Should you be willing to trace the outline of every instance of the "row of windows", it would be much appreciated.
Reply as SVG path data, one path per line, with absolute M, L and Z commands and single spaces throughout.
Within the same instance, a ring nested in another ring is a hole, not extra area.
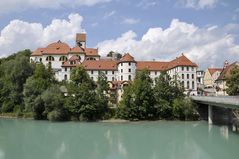
M 131 71 L 131 69 L 128 69 L 129 74 Z M 121 73 L 123 73 L 123 69 L 121 69 Z
M 182 85 L 186 88 L 188 89 L 193 89 L 194 91 L 195 87 L 195 83 L 196 82 L 192 81 L 192 87 L 190 88 L 190 82 L 188 80 L 185 87 L 185 83 L 186 82 L 182 81 Z
M 191 71 L 194 71 L 194 67 L 190 67 L 186 66 L 188 67 L 183 67 L 182 65 L 181 69 L 182 71 L 187 70 L 185 71 L 189 71 L 190 68 L 191 68 Z
M 132 79 L 131 75 L 128 75 L 128 81 L 131 81 Z M 123 76 L 121 76 L 121 81 L 123 81 Z
M 108 71 L 98 71 L 98 74 L 100 74 L 100 72 L 105 72 L 103 73 L 108 74 Z M 91 74 L 94 74 L 94 72 L 95 71 L 91 70 Z M 112 74 L 115 74 L 114 70 L 113 72 L 112 70 Z
M 189 79 L 190 77 L 190 75 L 188 74 L 186 74 L 186 79 Z M 191 74 L 191 79 L 194 79 L 195 78 L 194 74 Z M 183 73 L 182 75 L 182 79 L 185 79 L 185 75 Z
M 131 66 L 131 62 L 130 63 L 129 61 L 128 66 Z M 123 66 L 123 63 L 121 63 L 121 66 Z

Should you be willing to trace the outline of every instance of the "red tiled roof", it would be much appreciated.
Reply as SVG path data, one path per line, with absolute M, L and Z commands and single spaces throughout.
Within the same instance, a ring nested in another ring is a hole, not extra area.
M 69 44 L 68 46 L 67 44 L 62 42 L 59 40 L 59 41 L 48 45 L 44 50 L 43 54 L 56 55 L 67 55 L 70 50 Z
M 238 63 L 237 61 L 233 63 L 228 66 L 222 70 L 221 74 L 220 75 L 217 80 L 224 80 L 232 74 L 230 73 L 232 69 L 235 65 L 239 66 L 239 61 Z
M 86 56 L 99 56 L 98 53 L 98 49 L 90 48 L 86 48 L 85 50 Z
M 124 55 L 120 60 L 120 62 L 134 62 L 135 61 L 133 56 L 132 56 L 128 53 Z
M 77 46 L 72 48 L 71 48 L 69 52 L 72 53 L 80 53 L 85 51 L 81 48 L 82 47 Z
M 85 68 L 87 70 L 117 70 L 117 61 L 109 60 L 85 60 L 82 64 Z
M 42 56 L 43 51 L 44 53 L 44 48 L 39 48 L 35 50 L 31 55 L 32 56 Z
M 79 61 L 75 61 L 75 63 L 70 63 L 73 61 L 65 61 L 62 66 L 63 67 L 75 67 L 81 64 Z
M 70 57 L 69 61 L 73 61 L 78 60 L 79 62 L 79 57 L 75 55 L 74 55 Z
M 198 67 L 196 64 L 191 61 L 183 54 L 179 57 L 178 57 L 175 59 L 169 62 L 168 69 L 171 69 L 178 66 L 187 66 Z
M 222 72 L 223 69 L 221 68 L 208 68 L 208 70 L 211 75 L 215 73 L 217 71 Z
M 141 70 L 146 69 L 150 71 L 162 71 L 167 69 L 168 63 L 169 62 L 165 62 L 151 61 L 137 61 L 137 65 L 136 63 L 137 70 Z

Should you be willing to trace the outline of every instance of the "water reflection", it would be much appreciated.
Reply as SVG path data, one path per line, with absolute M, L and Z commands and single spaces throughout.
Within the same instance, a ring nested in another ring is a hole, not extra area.
M 131 123 L 123 124 L 97 123 L 76 123 L 72 122 L 62 123 L 56 123 L 29 121 L 6 121 L 0 120 L 0 159 L 43 159 L 61 159 L 65 158 L 72 159 L 78 158 L 91 159 L 161 159 L 215 159 L 222 159 L 227 158 L 234 159 L 238 159 L 239 143 L 239 136 L 234 134 L 229 131 L 228 127 L 224 126 L 219 127 L 214 125 L 208 126 L 207 122 L 164 122 L 166 121 L 154 122 Z

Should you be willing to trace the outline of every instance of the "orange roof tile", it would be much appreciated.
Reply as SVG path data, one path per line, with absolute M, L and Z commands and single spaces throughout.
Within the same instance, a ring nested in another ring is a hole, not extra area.
M 79 61 L 75 61 L 75 63 L 72 62 L 74 61 L 65 61 L 62 66 L 63 67 L 75 67 L 81 64 Z
M 78 46 L 71 48 L 69 52 L 72 53 L 80 53 L 84 52 L 83 48 L 82 48 Z
M 59 41 L 48 45 L 44 50 L 43 54 L 47 54 L 48 56 L 48 54 L 53 55 L 64 55 L 68 54 L 68 53 L 70 50 L 69 44 L 68 46 L 67 44 L 62 42 L 59 40 Z
M 146 69 L 150 71 L 162 71 L 167 69 L 168 63 L 168 62 L 151 61 L 137 61 L 137 65 L 136 63 L 137 70 L 141 70 Z
M 86 41 L 86 34 L 84 33 L 77 33 L 76 36 L 76 41 Z
M 75 60 L 79 61 L 79 57 L 75 55 L 74 55 L 70 57 L 69 61 L 75 61 Z
M 90 48 L 86 48 L 85 50 L 86 56 L 99 56 L 98 53 L 98 49 Z
M 217 80 L 224 80 L 228 77 L 230 77 L 232 68 L 236 65 L 239 66 L 239 61 L 238 63 L 237 61 L 233 63 L 223 69 L 220 75 Z
M 221 68 L 208 68 L 208 70 L 211 75 L 217 71 L 222 72 L 223 69 Z
M 191 61 L 183 54 L 179 57 L 178 57 L 175 59 L 169 62 L 168 69 L 171 69 L 178 66 L 189 66 L 198 67 L 196 64 Z
M 120 62 L 135 62 L 134 57 L 132 56 L 128 53 L 124 55 L 123 56 L 120 60 Z
M 87 70 L 117 70 L 117 61 L 109 60 L 85 60 L 82 64 L 85 68 Z
M 32 56 L 42 56 L 43 51 L 44 53 L 44 48 L 39 48 L 35 50 L 31 55 Z

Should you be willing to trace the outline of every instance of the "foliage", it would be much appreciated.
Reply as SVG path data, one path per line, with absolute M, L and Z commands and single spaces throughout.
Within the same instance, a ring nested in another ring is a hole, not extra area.
M 154 100 L 152 85 L 152 81 L 147 70 L 142 70 L 144 71 L 137 72 L 136 77 L 133 83 L 128 86 L 124 91 L 123 98 L 121 102 L 120 103 L 120 108 L 119 115 L 124 118 L 126 119 L 135 120 L 154 119 L 155 115 Z
M 231 70 L 230 72 L 230 76 L 226 79 L 226 84 L 228 88 L 226 90 L 228 95 L 239 95 L 239 66 L 235 65 Z
M 112 57 L 114 53 L 115 55 L 116 53 L 116 58 L 118 59 L 122 58 L 122 54 L 114 52 L 115 51 L 110 51 L 107 55 L 107 57 Z
M 184 98 L 183 89 L 175 80 L 174 82 L 166 72 L 162 72 L 159 77 L 155 79 L 154 95 L 156 102 L 155 101 L 155 106 L 157 110 L 157 114 L 159 117 L 160 118 L 172 118 L 173 114 L 172 114 L 173 109 L 172 104 L 173 106 L 173 100 L 177 98 Z

